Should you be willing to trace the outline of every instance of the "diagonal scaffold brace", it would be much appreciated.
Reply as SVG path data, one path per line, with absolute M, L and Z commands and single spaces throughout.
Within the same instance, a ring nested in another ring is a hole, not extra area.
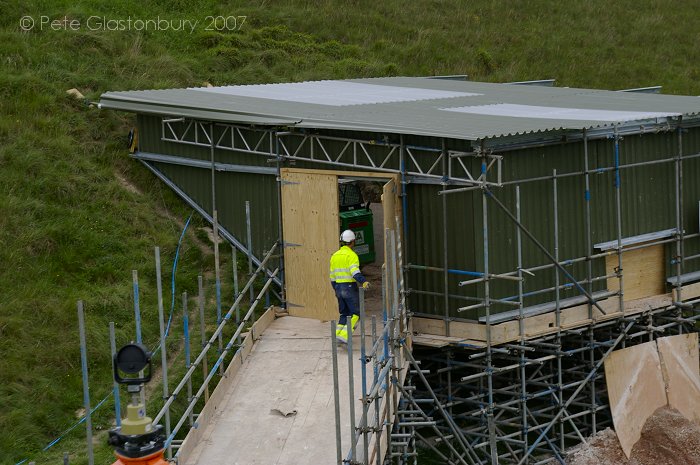
M 484 186 L 484 191 L 487 197 L 494 201 L 499 207 L 534 244 L 537 248 L 541 250 L 545 255 L 568 280 L 576 287 L 578 291 L 588 299 L 589 303 L 597 308 L 603 315 L 607 315 L 606 311 L 597 303 L 590 293 L 587 292 L 581 285 L 556 259 L 516 217 L 493 193 L 490 189 Z

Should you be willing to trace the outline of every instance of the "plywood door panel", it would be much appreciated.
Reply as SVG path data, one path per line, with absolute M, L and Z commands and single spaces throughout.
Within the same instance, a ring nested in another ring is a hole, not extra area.
M 700 424 L 700 363 L 698 349 L 698 333 L 682 334 L 657 339 L 658 349 L 666 380 L 669 406 L 679 411 L 688 419 Z
M 629 251 L 623 251 L 622 260 L 624 295 L 624 300 L 628 301 L 665 293 L 664 245 L 657 245 Z M 606 257 L 606 274 L 611 276 L 618 265 L 618 258 L 615 254 Z M 607 281 L 609 291 L 619 291 L 619 279 L 610 277 Z
M 640 438 L 643 425 L 655 410 L 667 404 L 666 389 L 662 373 L 656 342 L 652 341 L 624 349 L 615 351 L 605 360 L 604 366 L 609 398 L 615 429 L 623 450 L 628 458 L 634 445 Z
M 284 249 L 286 293 L 290 315 L 325 320 L 338 319 L 337 301 L 329 282 L 329 258 L 338 248 L 338 234 L 339 228 L 337 175 L 327 173 L 291 171 L 282 169 L 282 209 L 284 241 L 286 245 Z

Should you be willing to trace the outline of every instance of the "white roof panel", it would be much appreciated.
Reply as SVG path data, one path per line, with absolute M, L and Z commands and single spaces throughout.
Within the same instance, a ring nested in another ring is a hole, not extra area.
M 388 86 L 345 81 L 333 81 L 327 80 L 293 83 L 214 87 L 206 88 L 192 88 L 191 90 L 229 95 L 277 100 L 333 106 L 342 106 L 426 100 L 460 97 L 478 96 L 483 94 L 468 92 L 461 92 L 411 87 Z
M 679 113 L 643 111 L 632 111 L 554 107 L 501 103 L 497 104 L 470 106 L 464 106 L 448 108 L 441 108 L 442 110 L 463 113 L 496 116 L 561 120 L 620 122 L 679 116 Z

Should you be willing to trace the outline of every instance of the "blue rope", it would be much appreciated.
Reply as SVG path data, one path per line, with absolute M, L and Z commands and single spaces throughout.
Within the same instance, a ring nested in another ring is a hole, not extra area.
M 58 443 L 67 435 L 73 430 L 86 421 L 87 415 L 83 415 L 80 419 L 63 432 L 60 436 L 49 443 L 42 449 L 42 453 L 43 452 L 47 451 Z M 101 407 L 112 395 L 111 393 L 106 396 L 90 410 L 91 414 Z M 22 465 L 30 459 L 26 458 L 14 464 L 17 465 Z
M 182 242 L 191 220 L 194 213 L 194 211 L 192 211 L 185 224 L 181 233 L 176 250 L 175 256 L 172 269 L 171 286 L 171 308 L 164 334 L 164 339 L 167 339 L 170 329 L 173 317 L 175 304 L 175 279 L 177 267 L 179 259 L 179 254 Z M 161 348 L 160 342 L 153 351 L 153 355 L 156 355 Z
M 192 211 L 185 224 L 179 239 L 173 264 L 171 282 L 171 308 L 170 313 L 166 327 L 164 337 L 165 339 L 168 336 L 173 316 L 175 304 L 175 279 L 181 244 L 191 220 L 194 213 L 194 211 Z

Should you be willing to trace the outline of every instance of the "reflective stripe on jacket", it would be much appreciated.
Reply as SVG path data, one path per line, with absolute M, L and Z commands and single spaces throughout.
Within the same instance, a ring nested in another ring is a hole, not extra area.
M 342 246 L 339 250 L 332 255 L 330 261 L 330 278 L 331 282 L 340 283 L 351 283 L 355 282 L 362 283 L 366 281 L 359 268 L 359 259 L 357 254 L 348 246 Z

